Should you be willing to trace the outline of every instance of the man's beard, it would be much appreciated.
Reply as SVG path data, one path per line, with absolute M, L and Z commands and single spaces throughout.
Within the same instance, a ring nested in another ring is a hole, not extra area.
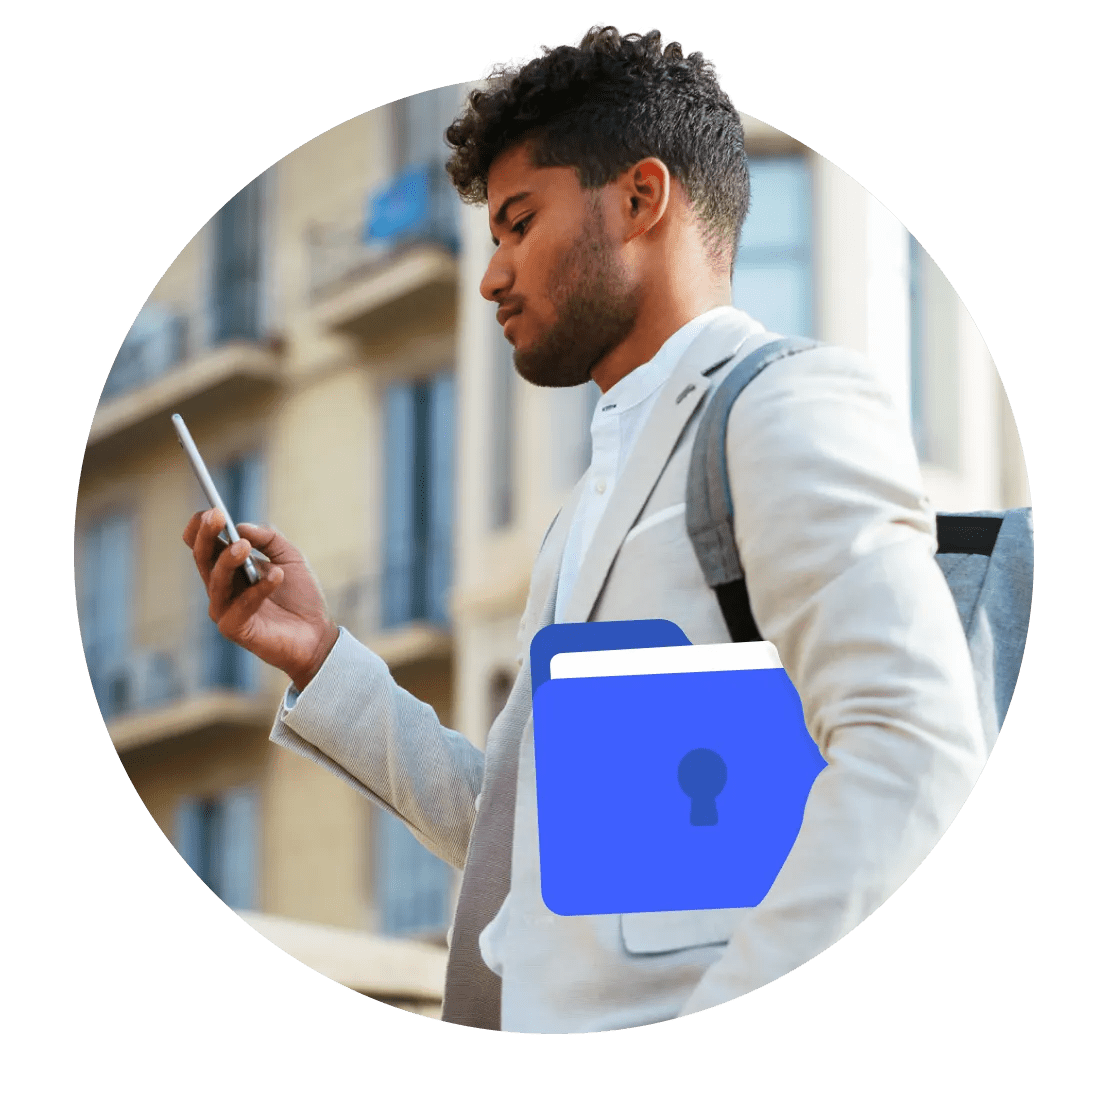
M 594 204 L 586 225 L 567 253 L 559 269 L 562 276 L 550 293 L 557 315 L 553 326 L 530 349 L 514 351 L 514 363 L 519 374 L 531 384 L 547 387 L 573 387 L 589 381 L 593 367 L 632 331 L 638 311 L 638 297 L 617 262 L 615 253 L 605 238 L 604 224 L 599 205 Z

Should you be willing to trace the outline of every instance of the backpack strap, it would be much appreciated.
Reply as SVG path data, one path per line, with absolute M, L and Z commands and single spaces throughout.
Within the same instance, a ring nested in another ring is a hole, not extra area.
M 732 405 L 745 387 L 773 362 L 819 346 L 815 340 L 801 338 L 775 338 L 744 357 L 710 395 L 706 412 L 699 425 L 693 444 L 687 482 L 686 513 L 687 530 L 708 584 L 714 589 L 733 642 L 757 641 L 762 639 L 751 613 L 746 585 L 734 534 L 733 509 L 726 464 L 727 423 Z

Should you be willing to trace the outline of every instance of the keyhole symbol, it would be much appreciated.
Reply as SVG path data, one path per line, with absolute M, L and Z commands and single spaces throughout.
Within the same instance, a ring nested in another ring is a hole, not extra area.
M 678 779 L 680 787 L 691 800 L 690 823 L 695 826 L 711 826 L 719 823 L 716 799 L 723 789 L 727 780 L 727 768 L 724 760 L 717 752 L 703 747 L 689 751 L 678 764 Z

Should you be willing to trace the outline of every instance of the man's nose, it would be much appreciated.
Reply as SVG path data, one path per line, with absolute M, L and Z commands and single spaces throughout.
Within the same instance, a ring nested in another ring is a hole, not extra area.
M 503 298 L 511 287 L 512 281 L 510 271 L 504 262 L 500 251 L 497 251 L 491 259 L 479 286 L 480 294 L 489 301 L 497 301 Z

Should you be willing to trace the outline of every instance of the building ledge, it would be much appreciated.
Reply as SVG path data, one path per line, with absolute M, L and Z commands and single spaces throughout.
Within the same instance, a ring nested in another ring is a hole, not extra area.
M 399 310 L 432 307 L 447 298 L 453 300 L 458 283 L 458 266 L 454 255 L 444 247 L 421 243 L 388 260 L 375 262 L 364 271 L 356 271 L 322 291 L 312 311 L 313 318 L 319 327 L 358 337 L 365 337 L 393 318 Z
M 442 1001 L 448 950 L 433 944 L 256 912 L 237 911 L 242 919 L 273 944 L 317 972 L 353 990 L 419 1012 L 437 1015 Z
M 454 635 L 450 630 L 422 622 L 415 622 L 395 629 L 378 632 L 365 640 L 366 645 L 391 668 L 429 660 L 450 658 L 454 649 Z
M 274 698 L 226 691 L 212 691 L 179 700 L 157 708 L 124 714 L 108 721 L 107 726 L 116 751 L 122 753 L 202 733 L 215 727 L 269 728 L 277 708 Z
M 103 457 L 131 450 L 148 440 L 165 434 L 171 413 L 180 412 L 187 420 L 218 408 L 225 408 L 281 381 L 280 357 L 272 347 L 245 341 L 232 341 L 194 358 L 145 385 L 107 401 L 98 408 L 90 431 L 87 456 Z

